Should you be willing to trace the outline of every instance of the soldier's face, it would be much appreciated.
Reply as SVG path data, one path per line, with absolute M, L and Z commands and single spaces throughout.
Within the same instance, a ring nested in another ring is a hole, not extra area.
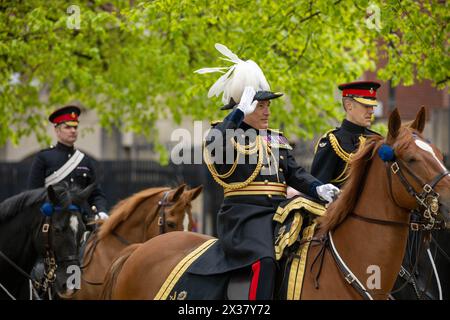
M 351 121 L 351 122 L 360 126 L 367 127 L 371 125 L 372 116 L 374 112 L 374 107 L 372 106 L 366 106 L 354 100 L 352 101 L 347 106 L 347 120 Z
M 55 130 L 58 141 L 66 145 L 71 146 L 75 143 L 77 139 L 78 131 L 76 126 L 70 126 L 64 123 L 63 123 L 54 128 L 56 129 Z
M 266 129 L 269 127 L 270 109 L 270 100 L 266 100 L 264 101 L 258 101 L 257 105 L 254 112 L 246 116 L 245 115 L 244 121 L 251 126 L 256 129 Z

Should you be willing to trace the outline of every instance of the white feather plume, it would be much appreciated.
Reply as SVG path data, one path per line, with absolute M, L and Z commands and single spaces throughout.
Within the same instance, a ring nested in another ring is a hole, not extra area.
M 215 48 L 227 58 L 220 57 L 222 59 L 233 63 L 233 65 L 226 67 L 221 67 L 203 68 L 195 71 L 195 73 L 203 74 L 217 72 L 224 73 L 211 87 L 208 93 L 208 97 L 218 96 L 223 92 L 222 101 L 225 104 L 229 104 L 231 97 L 237 104 L 240 101 L 243 91 L 246 86 L 252 86 L 257 91 L 270 91 L 270 87 L 265 77 L 263 72 L 255 62 L 251 60 L 243 61 L 240 58 L 224 45 L 216 43 Z

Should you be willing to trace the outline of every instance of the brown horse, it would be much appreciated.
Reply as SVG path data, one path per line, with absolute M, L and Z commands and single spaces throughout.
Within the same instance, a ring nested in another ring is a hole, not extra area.
M 132 244 L 141 243 L 158 235 L 173 231 L 179 231 L 184 229 L 184 220 L 187 214 L 189 221 L 188 231 L 192 229 L 193 218 L 191 212 L 191 202 L 202 192 L 202 186 L 187 191 L 184 184 L 174 189 L 166 188 L 149 188 L 133 195 L 117 204 L 112 210 L 110 218 L 101 224 L 97 232 L 89 238 L 85 251 L 83 259 L 81 288 L 74 295 L 73 299 L 98 299 L 102 289 L 104 277 L 112 262 L 124 248 Z
M 397 109 L 390 115 L 388 137 L 371 137 L 352 160 L 350 179 L 343 189 L 341 195 L 328 209 L 326 215 L 317 221 L 319 227 L 311 238 L 301 241 L 300 245 L 309 245 L 310 249 L 306 256 L 306 266 L 302 290 L 297 290 L 286 298 L 296 299 L 387 299 L 397 277 L 404 254 L 410 223 L 410 211 L 416 209 L 423 214 L 424 223 L 419 227 L 428 228 L 436 224 L 438 215 L 440 227 L 450 228 L 448 208 L 450 204 L 450 175 L 442 163 L 442 156 L 438 149 L 426 142 L 421 135 L 425 124 L 425 111 L 423 107 L 411 125 L 402 127 Z M 156 297 L 165 280 L 182 259 L 212 238 L 200 234 L 173 232 L 150 240 L 128 252 L 114 263 L 107 277 L 103 298 L 122 299 L 151 299 Z

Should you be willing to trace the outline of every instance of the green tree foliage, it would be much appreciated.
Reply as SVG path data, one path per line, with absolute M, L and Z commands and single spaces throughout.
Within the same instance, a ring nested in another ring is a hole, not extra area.
M 285 92 L 285 97 L 272 104 L 273 128 L 282 125 L 286 131 L 308 138 L 329 126 L 328 120 L 341 116 L 334 94 L 338 83 L 355 80 L 367 70 L 374 70 L 377 61 L 385 55 L 389 61 L 379 73 L 381 79 L 409 85 L 417 80 L 430 79 L 436 86 L 445 87 L 449 78 L 448 35 L 449 12 L 446 1 L 415 1 L 409 0 L 365 1 L 293 0 L 275 1 L 219 0 L 197 1 L 170 0 L 150 1 L 78 1 L 79 21 L 77 12 L 67 10 L 71 2 L 61 1 L 28 0 L 24 1 L 0 1 L 0 146 L 8 140 L 17 143 L 22 136 L 34 134 L 44 142 L 46 117 L 53 108 L 75 100 L 96 111 L 104 128 L 115 126 L 146 135 L 151 140 L 156 140 L 155 124 L 158 119 L 172 117 L 178 122 L 187 115 L 195 119 L 223 118 L 225 114 L 219 110 L 220 100 L 207 99 L 207 92 L 219 74 L 199 75 L 192 72 L 202 67 L 226 65 L 214 48 L 216 42 L 224 44 L 243 59 L 252 59 L 262 67 L 273 90 Z M 379 7 L 379 24 L 375 18 Z

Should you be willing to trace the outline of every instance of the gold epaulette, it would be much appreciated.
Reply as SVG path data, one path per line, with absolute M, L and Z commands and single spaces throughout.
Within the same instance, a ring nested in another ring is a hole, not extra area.
M 316 153 L 319 145 L 320 141 L 324 138 L 330 133 L 335 130 L 337 129 L 331 129 L 329 130 L 322 136 L 318 140 L 316 144 L 314 149 L 314 153 Z
M 282 131 L 275 129 L 268 128 L 268 130 L 270 130 L 272 132 L 279 133 L 277 134 L 283 135 L 283 131 Z
M 222 120 L 213 120 L 215 121 L 211 121 L 210 124 L 212 126 L 216 125 L 224 121 Z

